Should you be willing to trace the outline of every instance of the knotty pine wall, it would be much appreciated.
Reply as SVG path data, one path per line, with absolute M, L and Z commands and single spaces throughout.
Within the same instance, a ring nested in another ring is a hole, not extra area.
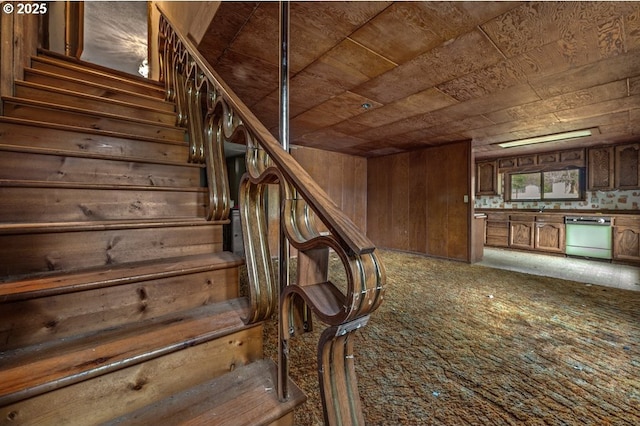
M 470 260 L 470 231 L 473 199 L 471 188 L 472 167 L 470 142 L 461 142 L 445 146 L 429 148 L 417 151 L 369 159 L 367 167 L 367 210 L 368 236 L 379 247 L 424 253 L 432 256 L 465 261 Z M 463 201 L 466 194 L 469 202 Z

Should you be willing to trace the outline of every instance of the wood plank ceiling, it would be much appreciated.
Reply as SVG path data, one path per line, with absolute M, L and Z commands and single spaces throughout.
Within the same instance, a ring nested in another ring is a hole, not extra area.
M 291 2 L 291 143 L 362 156 L 378 156 L 471 139 L 477 158 L 608 143 L 640 141 L 640 2 L 483 2 Z M 199 48 L 222 77 L 276 136 L 278 117 L 278 2 L 222 2 Z M 533 147 L 502 149 L 493 143 L 586 128 L 596 128 L 596 136 Z

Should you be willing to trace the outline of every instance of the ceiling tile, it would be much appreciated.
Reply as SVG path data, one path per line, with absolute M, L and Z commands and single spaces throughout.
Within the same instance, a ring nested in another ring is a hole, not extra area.
M 244 25 L 242 30 L 233 41 L 230 48 L 245 55 L 260 59 L 261 60 L 277 67 L 279 63 L 279 4 L 276 2 L 260 2 Z M 294 51 L 289 54 L 293 55 Z
M 302 134 L 313 131 L 323 127 L 328 127 L 341 122 L 350 118 L 367 112 L 367 110 L 363 105 L 365 104 L 370 105 L 366 108 L 375 108 L 380 105 L 372 101 L 359 95 L 350 92 L 346 92 L 342 94 L 332 98 L 321 104 L 303 113 L 296 116 L 291 122 L 291 126 L 305 130 L 299 130 L 297 134 Z
M 278 86 L 278 70 L 276 66 L 252 57 L 248 57 L 232 50 L 227 50 L 220 59 L 215 69 L 221 77 L 248 106 L 251 106 L 273 91 L 273 88 Z M 255 76 L 260 74 L 261 78 L 255 78 Z
M 369 127 L 377 127 L 398 121 L 402 119 L 437 110 L 457 103 L 456 100 L 434 88 L 430 88 L 420 92 L 373 110 L 354 118 L 351 122 L 367 125 Z
M 394 68 L 396 64 L 381 56 L 362 45 L 351 39 L 347 38 L 328 52 L 318 60 L 322 60 L 341 63 L 343 66 L 356 71 L 368 79 L 376 77 Z
M 609 100 L 595 104 L 591 104 L 557 112 L 556 115 L 561 121 L 570 121 L 598 116 L 602 114 L 602 111 L 607 111 L 611 113 L 627 111 L 633 108 L 637 108 L 640 104 L 640 95 L 635 95 L 622 98 Z
M 531 80 L 531 85 L 541 97 L 546 98 L 573 91 L 599 85 L 637 75 L 640 68 L 640 48 L 633 51 L 610 58 L 570 69 L 564 72 L 538 78 Z
M 487 117 L 496 123 L 503 123 L 514 120 L 519 120 L 542 114 L 565 111 L 579 107 L 620 98 L 627 96 L 627 79 L 598 86 L 589 88 L 526 104 L 516 106 L 491 113 L 486 114 Z
M 625 36 L 626 46 L 627 50 L 637 49 L 640 48 L 640 7 L 637 8 L 624 15 L 624 20 Z
M 629 79 L 628 85 L 629 89 L 629 95 L 636 95 L 640 94 L 640 75 L 638 76 L 630 78 Z M 638 72 L 639 72 L 640 74 L 640 69 Z
M 473 115 L 477 115 L 479 112 L 485 114 L 515 106 L 533 102 L 541 99 L 529 84 L 520 84 L 522 85 L 513 86 L 481 97 L 458 103 L 446 108 L 452 114 L 456 114 L 462 117 Z
M 258 3 L 254 2 L 243 2 L 240 4 L 232 4 L 228 2 L 221 2 L 216 13 L 209 26 L 198 47 L 205 57 L 212 65 L 216 64 L 219 58 L 228 47 L 242 28 L 244 24 L 250 17 Z
M 304 144 L 304 146 L 321 146 L 324 148 L 331 150 L 339 151 L 345 148 L 360 145 L 365 141 L 359 138 L 340 133 L 330 129 L 316 132 L 308 133 L 302 136 L 294 138 L 294 143 L 299 144 Z
M 391 2 L 363 1 L 356 2 L 292 2 L 290 11 L 291 33 L 291 50 L 298 53 L 292 57 L 292 72 L 298 72 L 321 56 L 351 34 L 356 29 L 364 24 L 388 6 Z
M 532 2 L 524 4 L 505 13 L 482 25 L 483 29 L 506 57 L 510 58 L 543 46 L 561 39 L 562 29 L 568 21 L 568 7 L 560 2 Z
M 353 41 L 349 39 L 345 39 L 340 43 L 306 68 L 305 72 L 311 73 L 315 75 L 322 75 L 324 79 L 342 88 L 347 89 L 354 87 L 395 67 L 395 65 Z
M 504 60 L 495 64 L 441 84 L 437 86 L 440 91 L 459 101 L 466 101 L 488 95 L 494 92 L 502 90 L 523 83 L 527 82 L 527 78 L 519 66 L 512 61 Z
M 503 57 L 481 31 L 474 30 L 413 59 L 389 72 L 358 87 L 354 91 L 383 103 L 388 103 L 464 75 L 473 71 L 478 70 L 501 61 Z
M 383 57 L 387 58 L 397 64 L 401 64 L 437 46 L 447 39 L 432 31 L 433 22 L 430 18 L 429 11 L 422 7 L 422 2 L 398 2 L 389 7 L 354 33 L 351 37 L 355 40 Z
M 328 76 L 307 71 L 303 71 L 295 75 L 290 82 L 291 110 L 291 116 L 294 117 L 301 113 L 322 103 L 327 100 L 348 90 L 348 88 L 329 79 Z

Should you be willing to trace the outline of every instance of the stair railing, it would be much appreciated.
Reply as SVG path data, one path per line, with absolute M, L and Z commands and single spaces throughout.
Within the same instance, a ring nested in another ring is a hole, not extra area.
M 281 400 L 288 397 L 288 361 L 290 340 L 297 334 L 311 330 L 311 313 L 328 326 L 321 335 L 317 352 L 320 389 L 326 425 L 364 425 L 364 420 L 355 371 L 353 334 L 367 323 L 370 315 L 382 303 L 386 279 L 384 268 L 372 243 L 335 204 L 302 167 L 293 159 L 239 98 L 231 91 L 201 55 L 193 43 L 178 32 L 161 13 L 159 38 L 162 74 L 169 98 L 176 99 L 180 120 L 188 126 L 193 161 L 206 161 L 210 186 L 215 186 L 211 196 L 211 217 L 218 218 L 228 215 L 226 176 L 224 161 L 223 141 L 245 142 L 247 149 L 247 172 L 242 180 L 240 191 L 240 205 L 248 273 L 251 313 L 244 321 L 251 323 L 266 320 L 277 312 L 279 321 L 278 390 Z M 280 243 L 292 245 L 298 252 L 296 281 L 290 284 L 288 259 L 280 259 L 280 269 L 286 271 L 283 278 L 276 280 L 269 247 L 266 211 L 266 187 L 277 184 L 280 189 L 280 224 L 288 240 Z M 345 282 L 340 287 L 329 279 L 329 255 L 332 249 L 344 269 Z

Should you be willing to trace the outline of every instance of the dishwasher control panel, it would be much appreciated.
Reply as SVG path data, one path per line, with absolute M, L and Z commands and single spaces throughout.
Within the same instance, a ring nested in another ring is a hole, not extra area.
M 591 216 L 565 216 L 565 224 L 577 224 L 588 225 L 611 226 L 611 217 Z

